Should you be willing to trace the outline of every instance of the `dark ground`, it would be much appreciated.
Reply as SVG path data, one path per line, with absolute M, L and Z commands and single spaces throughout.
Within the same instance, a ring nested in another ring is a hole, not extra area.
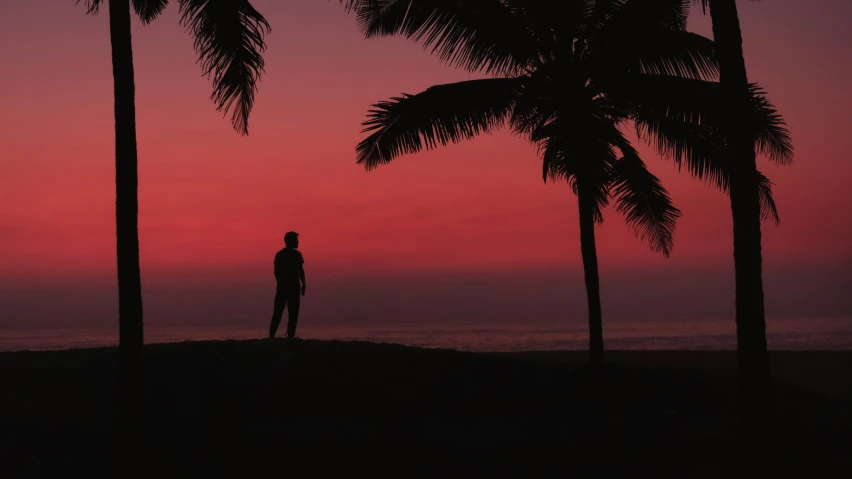
M 150 345 L 146 348 L 147 398 L 146 472 L 152 477 L 326 477 L 325 473 L 380 476 L 659 477 L 852 476 L 852 352 L 774 352 L 777 454 L 772 466 L 757 465 L 738 454 L 735 415 L 735 358 L 733 352 L 609 352 L 610 365 L 598 380 L 584 368 L 585 352 L 483 354 L 411 348 L 397 345 L 347 342 L 259 340 Z M 112 457 L 116 352 L 114 348 L 52 352 L 0 353 L 0 478 L 35 477 L 100 477 L 106 474 Z

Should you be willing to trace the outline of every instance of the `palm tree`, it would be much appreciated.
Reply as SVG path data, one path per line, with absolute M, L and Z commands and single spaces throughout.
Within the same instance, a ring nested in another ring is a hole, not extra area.
M 733 220 L 738 371 L 738 383 L 741 425 L 749 435 L 767 436 L 771 411 L 770 370 L 766 336 L 762 267 L 760 202 L 759 198 L 760 176 L 756 167 L 756 152 L 752 140 L 754 126 L 747 121 L 750 86 L 746 71 L 741 30 L 735 0 L 697 0 L 705 9 L 709 6 L 722 88 L 725 121 L 723 130 L 730 156 L 734 157 L 729 195 Z M 792 147 L 789 154 L 776 159 L 787 164 L 792 160 Z
M 602 220 L 601 210 L 613 196 L 629 224 L 655 248 L 668 256 L 678 212 L 657 179 L 646 167 L 619 127 L 631 118 L 626 96 L 613 97 L 613 92 L 624 90 L 623 83 L 632 76 L 648 73 L 697 75 L 712 70 L 712 42 L 684 31 L 683 4 L 667 1 L 663 9 L 635 0 L 619 5 L 606 2 L 573 2 L 555 9 L 546 2 L 501 1 L 393 0 L 380 3 L 366 0 L 357 7 L 361 26 L 367 36 L 401 34 L 424 42 L 445 61 L 475 71 L 486 70 L 493 78 L 436 86 L 416 95 L 407 95 L 374 105 L 364 130 L 372 133 L 358 145 L 358 162 L 371 169 L 407 153 L 467 139 L 509 123 L 513 131 L 539 145 L 543 154 L 544 178 L 566 179 L 578 197 L 581 244 L 589 313 L 590 363 L 599 367 L 604 361 L 601 308 L 594 224 Z
M 131 454 L 138 447 L 143 421 L 142 395 L 143 391 L 143 322 L 138 233 L 137 160 L 134 71 L 131 36 L 131 5 L 144 24 L 151 22 L 166 8 L 169 0 L 113 0 L 108 2 L 114 86 L 116 153 L 116 224 L 119 303 L 119 399 L 125 451 Z M 213 78 L 213 92 L 211 97 L 220 111 L 232 111 L 231 122 L 240 134 L 248 134 L 248 118 L 254 102 L 257 81 L 264 68 L 261 52 L 265 49 L 264 36 L 271 29 L 263 16 L 253 8 L 248 0 L 217 1 L 201 0 L 179 0 L 180 21 L 195 37 L 195 47 L 204 73 Z M 87 0 L 88 13 L 96 14 L 103 0 Z
M 465 140 L 509 124 L 513 131 L 541 147 L 545 178 L 566 179 L 579 199 L 581 246 L 589 310 L 590 362 L 594 367 L 603 364 L 602 320 L 594 225 L 602 220 L 602 209 L 612 199 L 631 227 L 657 251 L 670 254 L 674 227 L 679 213 L 657 178 L 649 172 L 621 129 L 632 121 L 642 133 L 661 138 L 657 146 L 665 153 L 669 141 L 675 141 L 672 152 L 689 151 L 694 142 L 696 154 L 682 158 L 694 175 L 714 180 L 721 188 L 727 185 L 729 164 L 713 124 L 714 116 L 695 108 L 712 108 L 720 95 L 718 84 L 700 79 L 716 75 L 712 41 L 684 30 L 689 2 L 677 0 L 576 1 L 559 3 L 531 0 L 364 0 L 356 5 L 360 25 L 367 36 L 402 35 L 422 42 L 446 62 L 476 72 L 485 71 L 491 78 L 435 86 L 415 95 L 405 95 L 374 105 L 363 130 L 371 134 L 358 145 L 358 163 L 372 169 L 405 154 Z M 765 119 L 776 113 L 755 88 L 755 110 Z M 770 183 L 766 180 L 762 192 L 767 214 L 774 214 Z M 704 102 L 685 102 L 681 97 L 692 95 L 700 87 Z M 764 134 L 771 140 L 784 133 L 770 124 Z

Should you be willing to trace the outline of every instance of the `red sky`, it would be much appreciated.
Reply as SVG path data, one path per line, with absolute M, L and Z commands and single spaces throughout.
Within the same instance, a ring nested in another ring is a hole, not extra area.
M 140 233 L 147 324 L 202 324 L 233 321 L 262 328 L 271 305 L 272 258 L 287 230 L 299 231 L 310 284 L 303 315 L 322 321 L 465 321 L 470 320 L 585 321 L 576 201 L 565 184 L 543 186 L 535 149 L 506 133 L 401 159 L 369 174 L 353 163 L 364 114 L 370 103 L 470 76 L 440 64 L 420 47 L 403 39 L 362 40 L 355 22 L 334 0 L 255 0 L 255 4 L 273 26 L 249 138 L 237 135 L 209 101 L 210 83 L 200 75 L 190 36 L 179 26 L 176 2 L 153 25 L 134 24 L 140 175 Z M 4 4 L 0 25 L 0 253 L 0 327 L 111 325 L 115 322 L 114 216 L 112 87 L 107 15 L 89 16 L 72 0 L 44 0 Z M 851 2 L 844 0 L 775 0 L 756 4 L 740 3 L 750 78 L 763 84 L 795 134 L 796 164 L 782 169 L 762 160 L 762 169 L 775 181 L 782 226 L 764 225 L 767 306 L 770 316 L 851 315 L 850 177 L 852 74 Z M 637 240 L 615 211 L 607 211 L 598 238 L 605 315 L 628 318 L 712 316 L 728 319 L 733 302 L 731 219 L 727 199 L 646 149 L 645 160 L 666 184 L 684 215 L 678 225 L 673 258 L 663 259 Z M 691 29 L 709 35 L 709 19 L 694 11 Z

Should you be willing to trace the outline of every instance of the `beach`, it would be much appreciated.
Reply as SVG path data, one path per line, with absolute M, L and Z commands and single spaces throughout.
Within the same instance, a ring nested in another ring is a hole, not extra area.
M 749 459 L 736 452 L 736 357 L 731 351 L 608 351 L 606 370 L 594 375 L 585 367 L 586 351 L 476 353 L 363 342 L 300 340 L 231 340 L 150 345 L 146 347 L 146 394 L 145 470 L 159 477 L 248 477 L 297 471 L 316 475 L 322 473 L 470 476 L 519 474 L 545 477 L 600 473 L 627 474 L 637 477 L 730 477 L 751 467 Z M 0 452 L 0 474 L 4 477 L 101 477 L 110 473 L 114 428 L 117 348 L 95 348 L 65 351 L 0 353 Z M 852 471 L 848 452 L 852 446 L 852 392 L 849 379 L 852 352 L 776 351 L 772 353 L 775 404 L 776 472 Z

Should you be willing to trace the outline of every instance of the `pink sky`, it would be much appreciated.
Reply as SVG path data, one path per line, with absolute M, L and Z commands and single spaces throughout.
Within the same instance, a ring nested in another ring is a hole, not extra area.
M 225 321 L 262 324 L 271 306 L 271 261 L 285 230 L 299 231 L 310 285 L 303 312 L 325 321 L 426 318 L 439 314 L 443 321 L 480 319 L 585 320 L 575 198 L 564 184 L 542 185 L 536 150 L 506 132 L 402 159 L 369 174 L 354 163 L 363 116 L 370 103 L 470 76 L 439 63 L 416 45 L 402 39 L 362 40 L 355 22 L 334 0 L 254 1 L 272 25 L 267 63 L 247 137 L 237 135 L 209 101 L 210 85 L 200 74 L 190 38 L 179 25 L 175 3 L 153 25 L 134 24 L 140 175 L 140 237 L 146 316 L 155 325 Z M 2 70 L 0 85 L 0 327 L 113 325 L 116 317 L 115 284 L 112 85 L 107 15 L 89 16 L 72 0 L 46 0 L 5 4 L 0 23 Z M 852 36 L 846 23 L 852 15 L 852 2 L 841 0 L 776 0 L 740 5 L 750 79 L 761 82 L 786 118 L 794 136 L 796 163 L 783 169 L 761 159 L 761 167 L 774 181 L 782 226 L 764 225 L 767 307 L 771 315 L 851 315 L 850 178 L 852 79 Z M 597 233 L 605 316 L 728 316 L 732 310 L 733 276 L 731 222 L 727 197 L 684 174 L 646 148 L 645 160 L 664 181 L 684 215 L 678 224 L 673 257 L 665 260 L 636 238 L 611 209 Z M 690 29 L 709 35 L 709 18 L 695 10 Z M 679 301 L 659 306 L 674 293 Z

